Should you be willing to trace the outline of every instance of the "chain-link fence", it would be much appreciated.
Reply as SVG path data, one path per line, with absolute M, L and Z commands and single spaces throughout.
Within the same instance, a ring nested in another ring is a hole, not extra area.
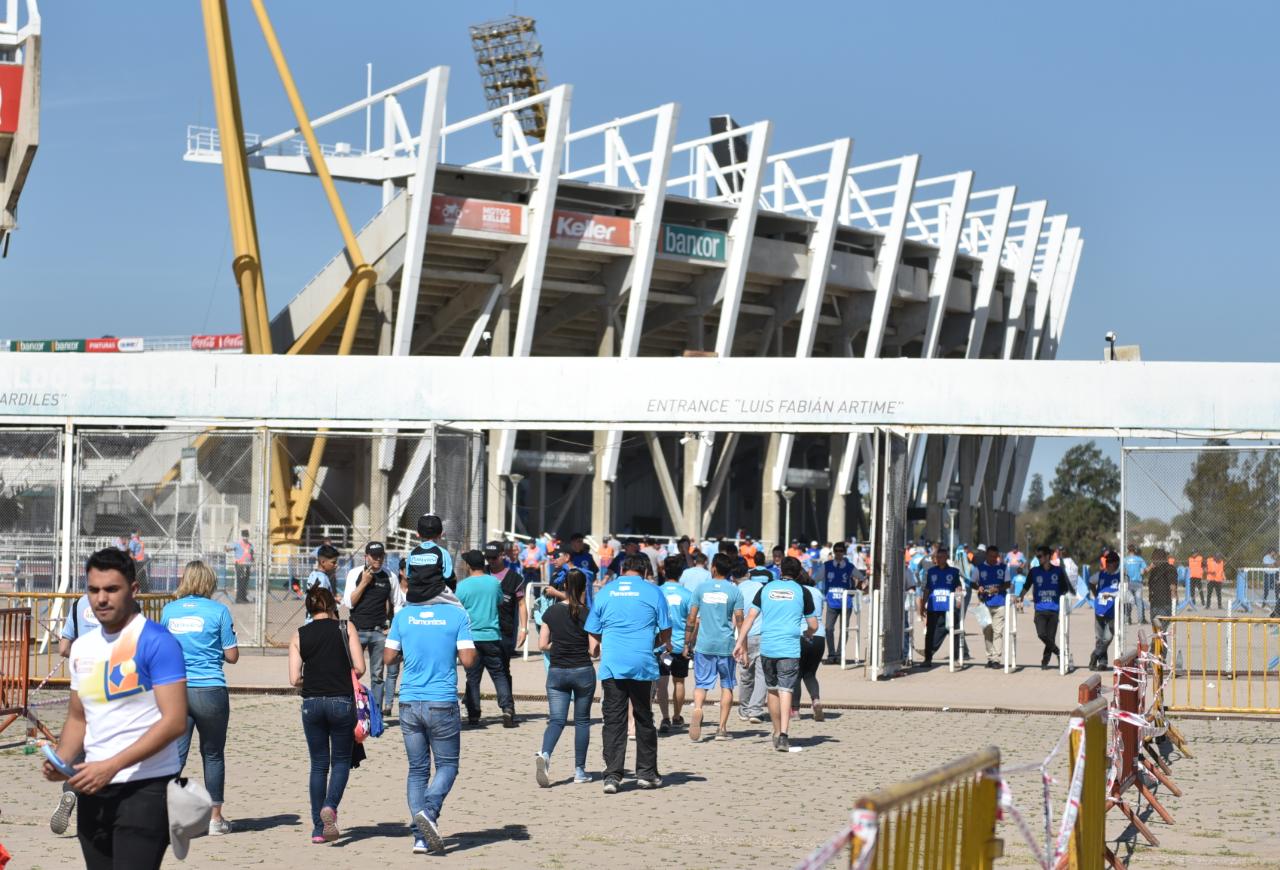
M 34 429 L 7 429 L 0 431 L 0 588 L 22 591 L 51 591 L 56 584 L 59 573 L 60 544 L 57 532 L 62 503 L 61 468 L 64 435 L 61 429 Z
M 1128 447 L 1123 450 L 1122 509 L 1123 570 L 1131 589 L 1132 618 L 1147 622 L 1152 608 L 1160 615 L 1168 615 L 1167 571 L 1152 573 L 1161 561 L 1172 565 L 1178 574 L 1174 592 L 1179 612 L 1207 611 L 1219 615 L 1270 615 L 1280 601 L 1277 577 L 1280 563 L 1280 447 L 1236 447 L 1212 444 L 1201 447 Z

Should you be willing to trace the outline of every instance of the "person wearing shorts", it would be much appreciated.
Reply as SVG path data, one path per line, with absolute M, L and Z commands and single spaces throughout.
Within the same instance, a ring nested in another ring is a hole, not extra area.
M 686 623 L 685 648 L 693 650 L 695 684 L 694 704 L 689 731 L 690 740 L 700 740 L 704 705 L 708 694 L 719 682 L 720 698 L 718 740 L 728 740 L 728 721 L 736 685 L 733 652 L 735 630 L 742 624 L 743 604 L 741 593 L 731 578 L 735 560 L 724 554 L 719 554 L 712 560 L 711 579 L 701 583 L 693 595 Z
M 781 578 L 758 589 L 751 603 L 734 652 L 735 658 L 744 663 L 747 656 L 747 639 L 754 622 L 761 620 L 760 650 L 773 734 L 773 745 L 776 750 L 786 752 L 790 750 L 788 731 L 791 708 L 791 694 L 799 674 L 801 645 L 801 636 L 812 636 L 817 630 L 816 612 L 813 601 L 797 579 L 802 575 L 803 567 L 798 559 L 786 556 L 781 563 Z
M 670 656 L 664 651 L 657 652 L 660 678 L 657 685 L 657 698 L 662 717 L 658 730 L 660 734 L 668 734 L 672 727 L 684 726 L 682 714 L 685 697 L 685 685 L 688 675 L 690 656 L 685 644 L 685 627 L 693 595 L 681 582 L 685 561 L 682 556 L 670 556 L 663 562 L 666 581 L 660 588 L 667 601 L 672 626 L 671 651 Z M 674 716 L 670 715 L 670 705 L 674 702 Z M 670 658 L 669 666 L 665 661 Z

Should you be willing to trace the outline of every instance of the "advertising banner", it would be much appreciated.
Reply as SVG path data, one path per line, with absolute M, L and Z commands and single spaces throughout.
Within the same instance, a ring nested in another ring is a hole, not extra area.
M 16 64 L 0 63 L 0 133 L 16 133 L 18 125 L 23 75 L 23 66 Z
M 113 337 L 103 338 L 87 339 L 85 343 L 85 351 L 91 353 L 113 353 L 118 352 L 118 340 Z
M 243 350 L 243 336 L 239 334 L 222 334 L 220 335 L 196 335 L 191 337 L 190 344 L 190 350 L 202 351 Z
M 523 206 L 517 204 L 437 194 L 433 196 L 428 221 L 430 225 L 516 235 L 523 235 Z
M 668 224 L 662 224 L 659 236 L 658 253 L 687 257 L 719 263 L 725 262 L 727 254 L 727 237 L 725 233 L 713 230 Z
M 555 210 L 552 216 L 551 238 L 557 240 L 574 240 L 605 246 L 626 248 L 632 246 L 632 221 L 627 218 L 599 215 L 569 211 Z
M 51 343 L 53 352 L 58 352 L 62 353 L 71 352 L 84 352 L 85 348 L 85 342 L 82 338 L 72 340 L 55 340 Z
M 130 337 L 128 338 L 121 338 L 117 339 L 117 347 L 120 352 L 140 352 L 144 350 L 144 339 L 140 337 Z
M 14 349 L 20 352 L 49 352 L 51 349 L 51 342 L 47 340 L 19 340 L 14 343 Z

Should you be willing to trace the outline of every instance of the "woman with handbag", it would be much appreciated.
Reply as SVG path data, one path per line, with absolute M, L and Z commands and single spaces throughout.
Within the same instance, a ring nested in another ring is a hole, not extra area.
M 329 590 L 316 586 L 308 590 L 304 606 L 312 621 L 300 627 L 291 641 L 289 651 L 289 673 L 291 685 L 301 688 L 303 700 L 301 715 L 310 758 L 310 803 L 313 826 L 312 843 L 323 843 L 338 840 L 337 812 L 351 769 L 357 719 L 352 674 L 363 674 L 364 657 L 357 632 L 350 623 L 339 622 L 335 599 Z

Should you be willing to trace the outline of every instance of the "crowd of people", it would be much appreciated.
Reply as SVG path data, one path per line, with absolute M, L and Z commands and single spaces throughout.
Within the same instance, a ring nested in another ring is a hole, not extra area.
M 631 742 L 636 788 L 660 788 L 659 737 L 682 732 L 693 742 L 732 740 L 735 693 L 739 723 L 770 725 L 772 748 L 791 751 L 789 730 L 807 690 L 813 721 L 824 721 L 819 668 L 839 651 L 840 614 L 868 588 L 870 553 L 847 542 L 764 548 L 747 536 L 705 543 L 683 538 L 664 548 L 643 537 L 604 541 L 593 554 L 584 536 L 519 546 L 494 541 L 454 557 L 442 542 L 442 519 L 426 514 L 418 521 L 419 542 L 392 567 L 383 542 L 367 542 L 361 560 L 338 578 L 341 553 L 329 542 L 315 549 L 315 568 L 301 585 L 306 618 L 289 643 L 288 680 L 301 694 L 301 722 L 308 753 L 311 842 L 322 845 L 340 838 L 339 811 L 351 769 L 364 760 L 363 736 L 380 734 L 396 707 L 408 765 L 406 792 L 415 853 L 443 852 L 440 819 L 458 772 L 462 730 L 483 727 L 481 683 L 488 675 L 504 728 L 518 728 L 510 661 L 535 632 L 545 671 L 547 719 L 533 756 L 533 779 L 544 789 L 553 786 L 556 748 L 573 711 L 573 784 L 593 782 L 589 759 L 596 689 L 601 690 L 602 787 L 607 795 L 621 791 Z M 54 752 L 61 763 L 45 762 L 44 776 L 65 783 L 49 825 L 62 834 L 73 816 L 88 868 L 158 867 L 167 846 L 183 854 L 192 836 L 226 834 L 224 753 L 231 706 L 223 667 L 238 660 L 231 610 L 215 599 L 215 573 L 201 561 L 190 562 L 158 624 L 145 619 L 137 605 L 139 560 L 126 548 L 94 552 L 86 564 L 86 590 L 66 620 L 59 652 L 70 660 L 72 679 L 67 721 Z M 1156 549 L 1148 565 L 1133 547 L 1125 559 L 1108 549 L 1082 589 L 1082 571 L 1064 548 L 1039 547 L 1030 559 L 1016 548 L 930 546 L 922 542 L 904 550 L 905 575 L 924 626 L 924 666 L 950 637 L 955 653 L 965 639 L 952 629 L 953 612 L 975 607 L 984 638 L 988 667 L 1001 668 L 1003 619 L 1030 597 L 1045 668 L 1055 656 L 1060 608 L 1092 601 L 1097 636 L 1091 666 L 1102 670 L 1116 619 L 1167 615 L 1179 574 L 1165 551 Z M 174 778 L 184 769 L 197 732 L 208 811 L 171 823 Z M 1122 570 L 1139 592 L 1120 609 Z

